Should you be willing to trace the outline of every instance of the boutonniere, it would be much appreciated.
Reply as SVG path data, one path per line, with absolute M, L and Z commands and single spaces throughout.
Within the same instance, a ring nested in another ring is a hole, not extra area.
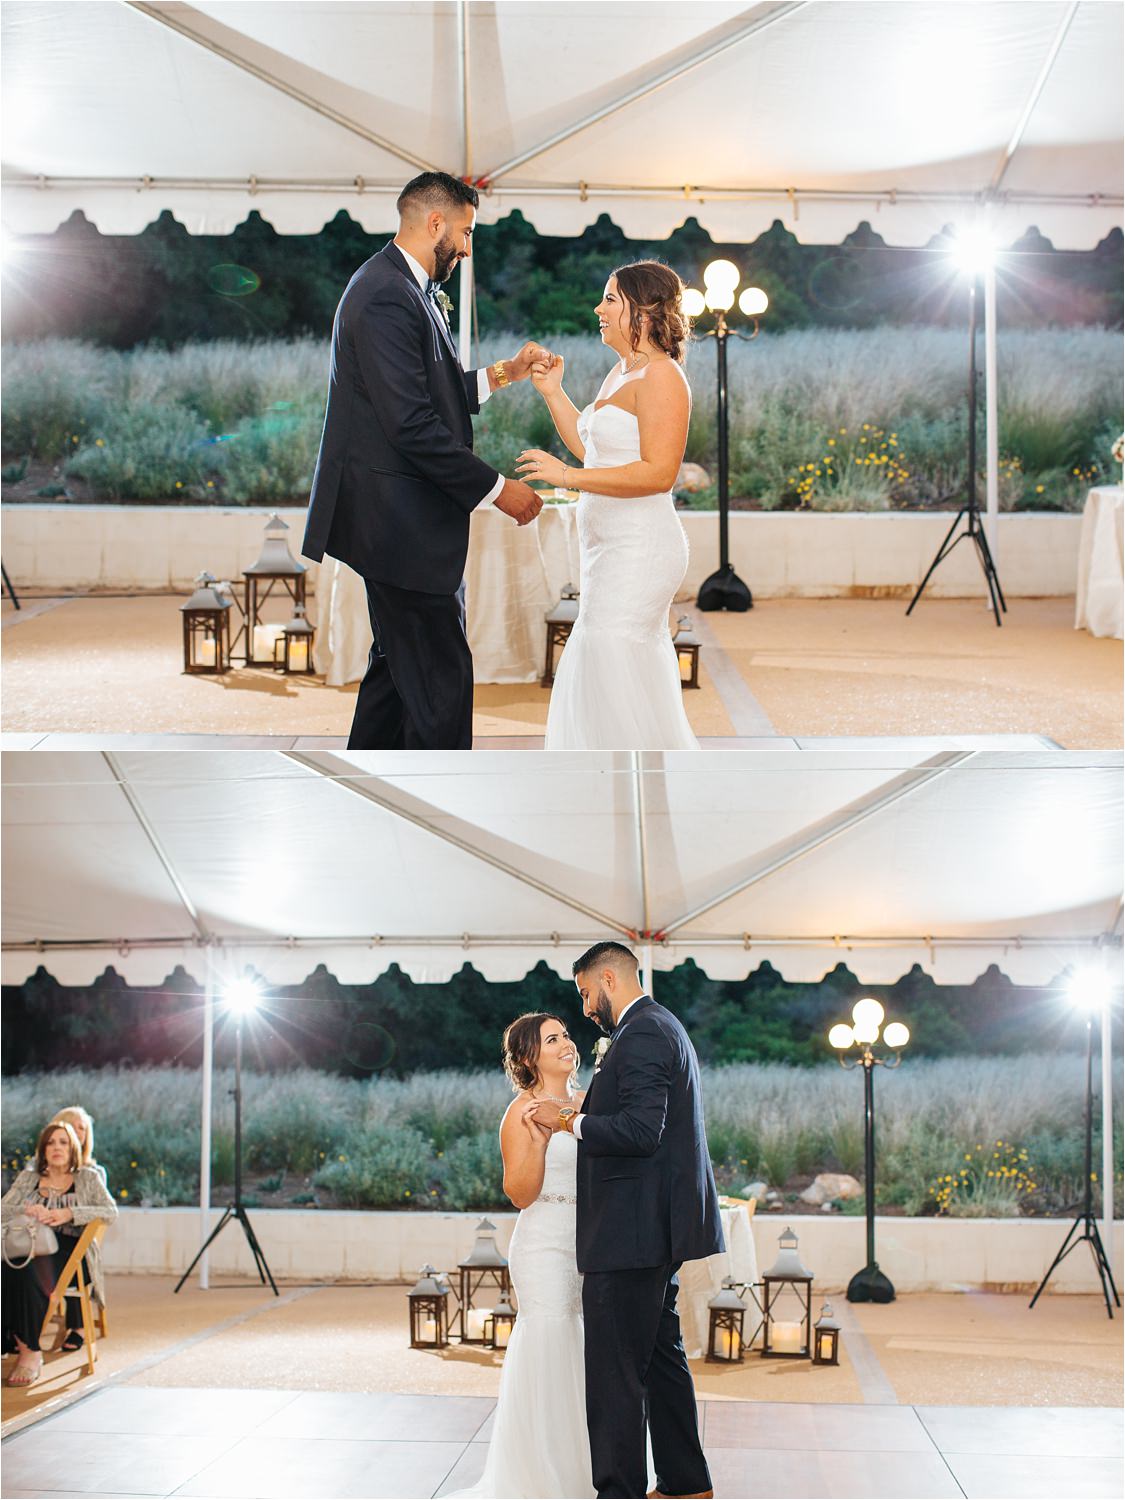
M 435 294 L 435 298 L 443 313 L 448 322 L 453 309 L 453 304 L 450 298 L 444 291 L 439 289 Z
M 602 1037 L 596 1044 L 593 1050 L 595 1063 L 594 1070 L 595 1074 L 599 1071 L 603 1061 L 612 1043 L 612 1038 L 608 1037 Z

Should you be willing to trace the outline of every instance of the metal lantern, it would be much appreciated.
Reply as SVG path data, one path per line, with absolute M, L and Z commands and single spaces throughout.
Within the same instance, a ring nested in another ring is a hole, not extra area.
M 684 616 L 679 618 L 673 640 L 676 650 L 682 689 L 699 689 L 699 656 L 702 643 L 694 631 L 689 616 Z
M 761 1353 L 763 1357 L 784 1358 L 809 1358 L 811 1353 L 811 1304 L 812 1274 L 803 1264 L 798 1253 L 798 1238 L 788 1227 L 779 1239 L 779 1254 L 774 1266 L 763 1275 L 764 1298 L 763 1309 L 764 1329 Z M 793 1321 L 794 1313 L 800 1314 L 797 1321 Z
M 825 1303 L 813 1331 L 813 1363 L 817 1365 L 839 1365 L 840 1324 L 835 1320 L 830 1303 Z
M 277 588 L 283 591 L 294 604 L 304 606 L 306 602 L 306 566 L 294 558 L 289 550 L 285 536 L 290 528 L 275 512 L 266 524 L 264 545 L 257 560 L 243 572 L 245 591 L 244 632 L 246 665 L 275 665 L 271 642 L 270 655 L 261 656 L 255 642 L 255 628 L 262 626 L 261 609 Z
M 411 1348 L 445 1348 L 448 1344 L 448 1285 L 442 1282 L 432 1266 L 426 1265 L 421 1269 L 419 1281 L 408 1294 Z
M 562 592 L 560 600 L 546 615 L 546 643 L 545 668 L 541 683 L 541 687 L 550 687 L 554 681 L 556 666 L 556 652 L 561 652 L 577 620 L 579 608 L 579 592 L 569 582 Z
M 229 670 L 231 649 L 229 619 L 232 600 L 221 593 L 213 576 L 205 571 L 196 578 L 196 590 L 180 608 L 183 621 L 184 673 L 219 675 Z
M 274 645 L 274 667 L 288 675 L 297 674 L 314 674 L 313 649 L 314 629 L 307 619 L 304 604 L 297 604 L 294 609 L 294 616 L 284 627 L 283 632 Z
M 508 1346 L 517 1315 L 508 1295 L 502 1292 L 490 1315 L 485 1321 L 485 1329 L 489 1346 L 494 1349 L 503 1350 Z
M 507 1259 L 500 1252 L 495 1240 L 496 1226 L 482 1218 L 477 1227 L 476 1239 L 468 1257 L 459 1263 L 458 1330 L 461 1342 L 485 1346 L 490 1342 L 486 1331 L 489 1314 L 472 1304 L 485 1289 L 495 1288 L 504 1298 L 512 1291 Z
M 743 1361 L 744 1335 L 744 1321 L 747 1307 L 735 1290 L 735 1282 L 729 1277 L 724 1280 L 721 1290 L 709 1302 L 709 1332 L 706 1359 L 713 1362 L 739 1362 Z

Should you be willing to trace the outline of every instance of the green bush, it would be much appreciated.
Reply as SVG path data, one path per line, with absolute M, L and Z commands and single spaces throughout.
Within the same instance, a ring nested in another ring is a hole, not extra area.
M 358 1208 L 400 1208 L 424 1205 L 433 1188 L 434 1164 L 429 1144 L 421 1133 L 408 1127 L 386 1127 L 374 1136 L 358 1135 L 345 1140 L 335 1160 L 328 1161 L 314 1174 L 314 1184 L 330 1191 L 346 1206 Z
M 454 1210 L 510 1208 L 510 1204 L 503 1192 L 503 1166 L 498 1142 L 497 1129 L 459 1138 L 445 1154 L 443 1178 L 445 1205 Z
M 179 496 L 199 497 L 217 488 L 214 476 L 220 460 L 203 421 L 189 410 L 170 406 L 140 405 L 120 410 L 89 434 L 65 467 L 65 472 L 86 482 L 95 498 L 102 500 L 172 498 Z
M 4 377 L 0 399 L 0 431 L 4 454 L 28 454 L 42 462 L 54 462 L 71 454 L 119 403 L 122 356 L 77 341 L 47 340 L 33 344 L 4 346 L 3 352 Z
M 309 496 L 318 452 L 324 409 L 294 406 L 290 403 L 277 403 L 276 407 L 264 416 L 243 419 L 230 437 L 222 439 L 223 475 L 222 493 L 225 500 L 242 504 L 263 502 L 281 504 Z

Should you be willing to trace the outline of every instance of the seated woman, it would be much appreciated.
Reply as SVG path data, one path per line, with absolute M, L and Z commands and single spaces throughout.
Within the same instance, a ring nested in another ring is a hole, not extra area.
M 41 1373 L 40 1333 L 50 1295 L 84 1226 L 94 1220 L 114 1221 L 119 1210 L 95 1168 L 80 1165 L 80 1148 L 74 1130 L 65 1123 L 53 1122 L 40 1133 L 34 1165 L 21 1172 L 0 1203 L 0 1219 L 5 1225 L 23 1214 L 55 1229 L 59 1247 L 53 1255 L 34 1256 L 27 1266 L 17 1270 L 4 1262 L 2 1269 L 2 1313 L 5 1348 L 11 1339 L 18 1352 L 17 1362 L 8 1379 L 9 1385 L 24 1386 L 34 1383 Z M 96 1297 L 102 1297 L 101 1258 L 91 1253 L 87 1269 Z
M 106 1170 L 94 1157 L 94 1120 L 82 1106 L 69 1106 L 56 1112 L 54 1119 L 70 1125 L 78 1140 L 81 1156 L 80 1165 L 94 1168 L 102 1178 L 103 1184 L 108 1185 Z M 75 1352 L 84 1346 L 84 1338 L 81 1322 L 81 1309 L 76 1298 L 68 1298 L 65 1311 L 67 1334 L 59 1349 L 63 1352 Z

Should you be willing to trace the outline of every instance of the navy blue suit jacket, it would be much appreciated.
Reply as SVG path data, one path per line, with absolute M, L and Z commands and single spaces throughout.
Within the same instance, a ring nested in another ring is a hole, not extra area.
M 317 562 L 328 552 L 368 579 L 410 590 L 440 594 L 456 593 L 462 581 L 468 544 L 470 514 L 495 485 L 497 472 L 472 453 L 472 415 L 479 410 L 476 373 L 462 371 L 450 333 L 418 284 L 405 258 L 392 241 L 357 270 L 345 290 L 334 319 L 328 400 L 302 551 Z
M 697 1056 L 684 1028 L 671 1012 L 644 996 L 631 1006 L 615 1033 L 583 1103 L 577 1169 L 577 1265 L 582 1273 L 653 1267 L 706 1257 L 725 1249 L 717 1195 L 705 1134 Z

